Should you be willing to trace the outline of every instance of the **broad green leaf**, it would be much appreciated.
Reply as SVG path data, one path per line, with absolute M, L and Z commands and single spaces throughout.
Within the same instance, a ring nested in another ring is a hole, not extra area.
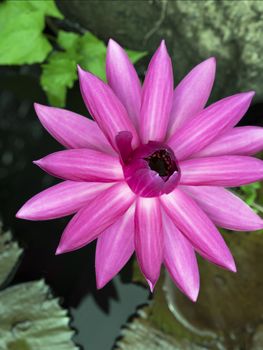
M 79 51 L 80 55 L 79 59 L 80 59 L 79 63 L 84 69 L 89 71 L 103 80 L 106 81 L 105 63 L 106 55 L 106 47 L 103 41 L 100 40 L 90 33 L 88 32 L 81 37 Z
M 88 32 L 82 36 L 71 32 L 60 31 L 58 35 L 58 43 L 62 50 L 65 51 L 54 53 L 49 59 L 47 64 L 43 65 L 43 71 L 41 79 L 41 83 L 48 97 L 50 104 L 62 107 L 65 103 L 67 88 L 73 87 L 74 81 L 77 79 L 76 70 L 77 63 L 84 69 L 94 74 L 106 82 L 105 64 L 106 54 L 106 47 L 103 41 L 100 40 L 90 33 Z M 146 54 L 144 53 L 127 50 L 128 53 L 132 61 L 135 62 Z
M 43 65 L 43 69 L 41 79 L 41 85 L 46 93 L 48 97 L 49 103 L 54 106 L 63 107 L 65 104 L 67 89 L 73 86 L 74 82 L 77 78 L 76 67 L 77 62 L 66 53 L 62 52 L 57 52 L 52 55 L 49 60 L 48 63 Z
M 106 56 L 106 47 L 103 41 L 100 40 L 90 33 L 89 33 L 85 33 L 81 39 L 80 45 L 81 60 L 80 64 L 81 64 L 83 68 L 91 72 L 106 82 L 105 64 Z M 142 52 L 130 50 L 125 49 L 129 57 L 134 64 L 148 53 L 146 51 Z
M 53 17 L 57 18 L 62 19 L 64 18 L 63 14 L 60 12 L 56 5 L 54 0 L 20 0 L 20 1 L 25 3 L 29 6 L 34 10 L 42 12 L 44 15 Z
M 7 1 L 0 4 L 0 53 L 0 64 L 10 65 L 13 64 L 17 65 L 37 63 L 43 62 L 52 48 L 49 42 L 43 34 L 43 32 L 45 25 L 45 15 L 50 15 L 61 18 L 63 17 L 56 8 L 53 1 Z
M 59 31 L 58 36 L 58 43 L 60 46 L 62 48 L 66 50 L 72 50 L 75 54 L 77 57 L 77 52 L 76 52 L 79 46 L 80 38 L 82 37 L 76 33 L 71 32 Z

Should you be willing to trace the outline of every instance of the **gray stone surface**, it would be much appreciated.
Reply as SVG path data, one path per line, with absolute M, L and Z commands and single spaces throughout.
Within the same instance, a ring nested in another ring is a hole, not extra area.
M 217 78 L 214 90 L 213 99 L 222 97 L 236 92 L 254 89 L 257 93 L 256 100 L 263 101 L 263 42 L 262 38 L 263 28 L 263 1 L 247 0 L 204 0 L 200 1 L 186 0 L 175 0 L 171 1 L 163 0 L 132 0 L 128 1 L 104 0 L 92 0 L 88 1 L 76 0 L 71 1 L 57 0 L 58 5 L 73 27 L 80 30 L 88 29 L 106 41 L 112 37 L 128 48 L 139 50 L 147 50 L 152 53 L 163 37 L 166 41 L 174 63 L 175 79 L 176 83 L 184 76 L 189 69 L 202 60 L 210 56 L 216 56 L 218 64 Z

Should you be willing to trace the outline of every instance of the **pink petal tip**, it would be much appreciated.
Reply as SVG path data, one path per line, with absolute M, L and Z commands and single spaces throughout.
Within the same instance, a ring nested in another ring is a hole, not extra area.
M 166 50 L 166 44 L 165 39 L 162 39 L 160 45 L 160 46 L 163 50 L 164 47 Z
M 187 295 L 190 300 L 195 303 L 197 300 L 199 293 L 199 289 L 194 289 L 190 291 L 189 291 Z
M 40 167 L 41 167 L 42 161 L 42 159 L 38 159 L 40 160 L 36 160 L 32 162 L 34 164 Z
M 84 75 L 82 74 L 88 73 L 83 69 L 82 68 L 78 63 L 77 67 L 77 71 L 79 76 Z
M 105 280 L 101 278 L 96 275 L 96 285 L 98 290 L 103 288 L 107 283 L 108 281 Z
M 15 217 L 19 219 L 27 219 L 27 214 L 28 214 L 23 205 L 16 214 Z
M 40 112 L 44 107 L 45 109 L 45 106 L 41 104 L 35 102 L 33 105 L 36 112 L 36 113 Z
M 59 255 L 64 253 L 67 251 L 64 251 L 59 245 L 56 250 L 55 255 Z
M 229 268 L 228 266 L 229 271 L 233 272 L 234 273 L 238 272 L 237 271 L 236 265 L 234 259 L 233 260 L 233 261 L 229 263 Z
M 153 293 L 156 282 L 154 283 L 153 283 L 148 279 L 146 279 L 150 289 L 151 293 Z

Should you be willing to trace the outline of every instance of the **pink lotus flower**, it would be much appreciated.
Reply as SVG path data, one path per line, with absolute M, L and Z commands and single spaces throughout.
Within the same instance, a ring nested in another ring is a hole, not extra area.
M 86 105 L 95 122 L 69 111 L 35 104 L 35 108 L 40 121 L 53 137 L 68 149 L 51 154 L 35 162 L 42 169 L 64 181 L 34 196 L 17 212 L 17 217 L 32 220 L 53 219 L 76 213 L 65 229 L 56 253 L 63 253 L 78 249 L 97 238 L 96 259 L 97 287 L 101 288 L 118 273 L 135 251 L 140 267 L 152 290 L 159 276 L 161 264 L 165 265 L 178 288 L 195 302 L 199 289 L 199 275 L 195 252 L 217 265 L 235 272 L 237 267 L 231 254 L 215 225 L 234 230 L 257 230 L 263 228 L 263 221 L 242 200 L 224 188 L 247 184 L 263 178 L 263 161 L 249 156 L 263 148 L 263 129 L 258 127 L 235 127 L 249 107 L 254 92 L 241 93 L 223 99 L 205 108 L 214 80 L 216 63 L 214 58 L 210 58 L 198 65 L 173 89 L 172 63 L 163 41 L 152 58 L 142 88 L 134 68 L 123 49 L 111 39 L 108 46 L 106 65 L 108 84 L 79 68 L 80 87 Z

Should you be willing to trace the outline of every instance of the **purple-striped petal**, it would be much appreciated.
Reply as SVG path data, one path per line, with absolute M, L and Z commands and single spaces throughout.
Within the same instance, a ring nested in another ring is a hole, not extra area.
M 176 131 L 168 142 L 168 145 L 174 150 L 176 158 L 180 160 L 189 157 L 190 155 L 199 151 L 209 144 L 221 133 L 235 126 L 243 116 L 247 110 L 251 102 L 254 92 L 247 92 L 234 95 L 221 100 L 208 107 L 189 121 L 178 130 Z
M 160 199 L 166 212 L 173 221 L 177 227 L 188 239 L 192 243 L 194 247 L 201 255 L 215 264 L 235 272 L 236 269 L 234 260 L 222 237 L 212 222 L 197 204 L 189 197 L 185 193 L 178 189 L 177 189 L 168 195 L 163 195 Z
M 127 210 L 131 206 L 135 199 L 135 196 L 124 182 L 121 182 L 113 186 L 97 197 L 95 201 L 93 201 L 79 211 L 71 220 L 67 226 L 61 238 L 56 254 L 60 254 L 78 249 L 86 245 L 96 238 L 101 233 L 111 225 L 115 223 Z
M 201 63 L 191 70 L 189 74 L 181 81 L 174 91 L 172 111 L 171 112 L 168 130 L 168 136 L 170 136 L 183 125 L 201 111 L 205 106 L 210 95 L 215 77 L 216 65 L 216 59 L 212 57 Z
M 34 105 L 38 118 L 46 130 L 60 143 L 67 148 L 88 148 L 102 151 L 108 153 L 115 153 L 111 146 L 98 126 L 95 122 L 87 118 L 67 110 L 45 106 L 35 103 Z
M 180 188 L 185 192 L 190 195 L 205 212 L 216 225 L 227 229 L 241 231 L 247 231 L 263 229 L 263 220 L 244 202 L 238 197 L 231 192 L 221 187 L 209 186 L 181 186 Z
M 206 185 L 230 187 L 235 187 L 251 183 L 263 179 L 263 161 L 252 157 L 242 156 L 220 156 L 216 157 L 212 157 L 192 159 L 180 162 L 181 176 L 180 185 L 196 185 L 201 186 Z
M 95 198 L 100 194 L 114 184 L 110 183 L 95 183 L 68 181 L 64 181 L 45 190 L 39 193 L 26 202 L 18 212 L 15 217 L 30 220 L 46 220 L 58 218 L 73 214 Z
M 236 127 L 228 131 L 217 138 L 213 142 L 197 153 L 192 156 L 196 158 L 203 157 L 217 156 L 226 155 L 245 155 L 249 156 L 257 153 L 263 149 L 263 128 L 254 126 L 244 126 L 242 127 Z
M 96 274 L 97 288 L 103 288 L 122 268 L 130 258 L 134 251 L 134 212 L 135 207 L 131 206 L 122 217 L 107 229 L 98 237 L 96 249 Z
M 139 197 L 136 202 L 135 221 L 135 247 L 136 253 L 141 270 L 147 280 L 151 290 L 152 291 L 159 277 L 161 264 L 163 259 L 163 244 L 162 221 L 160 208 L 160 204 L 158 198 L 145 198 Z
M 139 123 L 138 123 L 140 111 L 141 101 L 141 84 L 135 69 L 128 56 L 124 49 L 116 42 L 110 38 L 107 49 L 106 66 L 106 73 L 108 82 L 110 86 L 121 102 L 122 102 L 128 113 L 130 118 L 137 129 L 138 129 Z
M 199 291 L 199 274 L 197 261 L 196 257 L 195 252 L 191 244 L 183 234 L 177 229 L 175 225 L 169 217 L 163 212 L 163 221 L 164 243 L 164 263 L 166 267 L 169 272 L 171 277 L 174 282 L 182 292 L 188 296 L 192 301 L 196 301 Z
M 100 181 L 104 182 L 115 181 L 123 179 L 123 173 L 122 168 L 117 157 L 105 154 L 94 150 L 86 149 L 73 149 L 53 153 L 33 163 L 37 164 L 42 169 L 52 175 L 64 179 L 76 181 Z
M 142 99 L 141 114 L 140 118 L 141 136 L 142 142 L 146 143 L 149 141 L 163 141 L 165 137 L 171 109 L 172 105 L 173 91 L 173 78 L 172 63 L 163 40 L 160 46 L 154 55 L 149 65 L 143 86 Z
M 115 138 L 119 132 L 128 131 L 133 135 L 133 146 L 138 145 L 139 141 L 137 133 L 127 113 L 126 109 L 108 85 L 92 74 L 83 70 L 79 66 L 79 76 L 81 92 L 85 103 L 90 113 L 106 137 L 113 147 L 113 148 L 117 150 L 115 140 Z

